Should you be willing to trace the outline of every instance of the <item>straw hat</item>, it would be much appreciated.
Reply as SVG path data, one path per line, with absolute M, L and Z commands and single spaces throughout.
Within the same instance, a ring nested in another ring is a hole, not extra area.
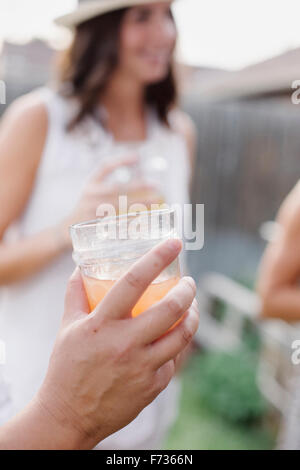
M 157 3 L 161 1 L 165 1 L 166 2 L 171 0 L 78 0 L 78 7 L 72 12 L 63 16 L 56 18 L 55 23 L 69 28 L 72 28 L 79 24 L 92 18 L 111 11 L 127 7 L 152 3 Z

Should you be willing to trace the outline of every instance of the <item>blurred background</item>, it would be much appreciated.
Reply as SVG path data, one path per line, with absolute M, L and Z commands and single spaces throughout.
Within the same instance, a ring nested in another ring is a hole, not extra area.
M 174 7 L 180 38 L 177 52 L 182 104 L 196 124 L 198 132 L 198 156 L 192 194 L 193 203 L 205 203 L 205 246 L 201 251 L 188 253 L 191 273 L 199 282 L 199 300 L 201 304 L 201 324 L 193 358 L 184 375 L 180 414 L 166 444 L 167 449 L 266 449 L 274 447 L 289 400 L 288 383 L 292 373 L 291 359 L 291 341 L 297 337 L 297 329 L 278 321 L 260 325 L 255 319 L 259 309 L 259 302 L 254 291 L 256 272 L 263 251 L 274 230 L 273 221 L 283 199 L 300 178 L 300 107 L 291 103 L 292 82 L 300 78 L 300 35 L 298 22 L 300 6 L 298 0 L 249 0 L 243 1 L 181 0 Z M 77 2 L 71 0 L 0 0 L 0 79 L 6 82 L 7 106 L 17 97 L 50 81 L 52 66 L 57 54 L 71 40 L 68 32 L 53 25 L 53 18 L 72 9 Z M 0 115 L 6 107 L 0 104 Z

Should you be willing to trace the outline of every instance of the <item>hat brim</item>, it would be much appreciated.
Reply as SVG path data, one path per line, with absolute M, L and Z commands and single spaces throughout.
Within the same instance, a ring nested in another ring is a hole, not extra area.
M 71 29 L 75 27 L 79 24 L 100 15 L 116 10 L 123 8 L 152 3 L 157 3 L 161 1 L 169 2 L 171 0 L 104 0 L 97 2 L 95 0 L 91 0 L 79 5 L 77 9 L 70 13 L 59 17 L 54 20 L 57 25 L 66 27 Z

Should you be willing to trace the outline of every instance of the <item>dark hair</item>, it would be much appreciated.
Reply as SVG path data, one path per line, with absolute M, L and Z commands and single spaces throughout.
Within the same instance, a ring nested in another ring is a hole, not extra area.
M 94 113 L 96 104 L 104 91 L 118 63 L 119 39 L 121 26 L 124 15 L 128 8 L 124 8 L 96 17 L 77 26 L 73 41 L 70 47 L 62 56 L 58 66 L 59 91 L 62 96 L 72 98 L 78 98 L 80 105 L 79 110 L 68 126 L 70 131 L 87 116 Z M 161 82 L 149 85 L 145 89 L 145 103 L 153 107 L 162 123 L 168 124 L 168 111 L 175 105 L 177 98 L 176 82 L 172 64 L 167 75 Z

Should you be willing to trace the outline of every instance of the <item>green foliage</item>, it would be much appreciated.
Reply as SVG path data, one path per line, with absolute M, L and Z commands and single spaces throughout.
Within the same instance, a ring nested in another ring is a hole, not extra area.
M 196 388 L 201 404 L 228 420 L 235 423 L 251 423 L 256 421 L 263 416 L 266 411 L 266 404 L 258 389 L 256 382 L 256 356 L 250 353 L 247 350 L 243 349 L 238 351 L 230 353 L 209 353 L 196 357 L 190 369 L 190 373 L 193 377 L 193 386 Z
M 224 419 L 213 411 L 208 409 L 205 405 L 200 402 L 197 387 L 195 387 L 193 375 L 189 373 L 189 366 L 183 374 L 181 400 L 178 419 L 173 427 L 163 448 L 168 449 L 172 449 L 189 450 L 193 449 L 214 450 L 263 450 L 275 448 L 275 434 L 266 426 L 259 422 L 255 425 L 247 426 L 238 423 L 234 423 Z
M 222 322 L 226 316 L 226 308 L 227 308 L 225 303 L 218 299 L 217 298 L 214 302 L 213 315 L 216 320 L 220 322 Z
M 250 320 L 246 320 L 244 324 L 243 333 L 242 340 L 243 338 L 244 345 L 248 350 L 253 352 L 254 353 L 259 353 L 261 345 L 261 339 L 257 325 L 256 325 L 252 322 Z

